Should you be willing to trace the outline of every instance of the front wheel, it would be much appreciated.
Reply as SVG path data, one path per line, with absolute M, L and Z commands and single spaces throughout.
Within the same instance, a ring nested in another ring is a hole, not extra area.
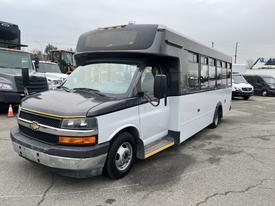
M 110 178 L 114 179 L 118 179 L 124 177 L 129 172 L 133 165 L 135 157 L 135 148 L 134 139 L 132 135 L 128 133 L 124 133 L 120 134 L 113 142 L 109 151 L 104 170 L 105 170 L 105 172 Z

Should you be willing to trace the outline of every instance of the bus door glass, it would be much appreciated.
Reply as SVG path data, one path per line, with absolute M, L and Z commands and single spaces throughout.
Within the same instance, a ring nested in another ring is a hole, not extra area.
M 147 98 L 143 97 L 139 106 L 139 110 L 141 130 L 142 136 L 145 144 L 152 142 L 154 140 L 166 135 L 168 131 L 168 106 L 164 106 L 164 99 L 161 99 L 160 104 L 156 107 L 149 103 Z M 145 96 L 146 96 L 153 100 L 153 104 L 157 104 L 157 99 L 155 99 L 153 94 L 154 86 L 154 79 L 156 75 L 161 73 L 160 67 L 154 66 L 146 66 L 141 76 L 139 88 L 140 87 L 141 92 L 144 92 Z

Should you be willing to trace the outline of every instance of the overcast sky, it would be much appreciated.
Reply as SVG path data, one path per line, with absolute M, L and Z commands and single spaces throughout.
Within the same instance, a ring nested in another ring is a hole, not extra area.
M 255 59 L 258 57 L 275 57 L 275 0 L 166 0 L 56 0 L 0 0 L 0 20 L 18 24 L 21 30 L 22 36 L 22 43 L 30 45 L 28 50 L 44 48 L 47 43 L 51 43 L 61 48 L 75 48 L 78 37 L 81 33 L 100 27 L 119 24 L 123 24 L 133 21 L 136 23 L 156 23 L 165 25 L 210 47 L 213 40 L 216 49 L 233 56 L 234 52 L 235 42 L 239 42 L 239 54 L 238 63 L 246 63 L 246 59 Z

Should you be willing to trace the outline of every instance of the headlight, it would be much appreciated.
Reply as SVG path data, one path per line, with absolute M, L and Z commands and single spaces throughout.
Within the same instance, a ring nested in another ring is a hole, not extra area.
M 58 80 L 47 79 L 48 85 L 50 90 L 51 89 L 55 89 L 62 83 L 60 82 L 62 81 Z
M 240 88 L 234 86 L 233 88 L 232 86 L 232 90 L 235 91 L 240 91 Z
M 83 130 L 92 129 L 97 130 L 97 122 L 95 118 L 78 118 L 74 119 L 64 119 L 62 122 L 62 126 L 60 127 L 67 129 L 79 130 Z
M 0 83 L 0 90 L 12 90 L 12 86 L 8 84 L 4 83 Z

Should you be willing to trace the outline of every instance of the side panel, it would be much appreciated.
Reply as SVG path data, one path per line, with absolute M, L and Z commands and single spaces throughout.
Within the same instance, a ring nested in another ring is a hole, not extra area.
M 129 127 L 135 127 L 139 132 L 140 130 L 139 117 L 138 110 L 138 106 L 137 106 L 115 112 L 100 116 L 97 117 L 99 134 L 98 135 L 98 143 L 101 143 L 109 141 L 121 130 L 124 128 Z
M 161 99 L 160 104 L 156 107 L 153 106 L 149 103 L 141 104 L 139 107 L 140 122 L 141 134 L 141 138 L 144 142 L 145 146 L 167 135 L 168 133 L 168 119 L 170 111 L 170 107 L 169 105 L 165 106 L 164 103 L 164 99 Z
M 225 88 L 227 89 L 222 89 L 204 92 L 174 97 L 169 97 L 169 104 L 171 104 L 171 113 L 170 119 L 169 130 L 180 131 L 180 142 L 182 142 L 203 129 L 212 123 L 216 106 L 220 102 L 223 108 L 223 114 L 229 111 L 231 103 L 231 88 Z M 179 122 L 177 123 L 177 118 Z M 178 130 L 177 128 L 176 124 L 178 126 Z M 178 112 L 178 116 L 176 115 Z

